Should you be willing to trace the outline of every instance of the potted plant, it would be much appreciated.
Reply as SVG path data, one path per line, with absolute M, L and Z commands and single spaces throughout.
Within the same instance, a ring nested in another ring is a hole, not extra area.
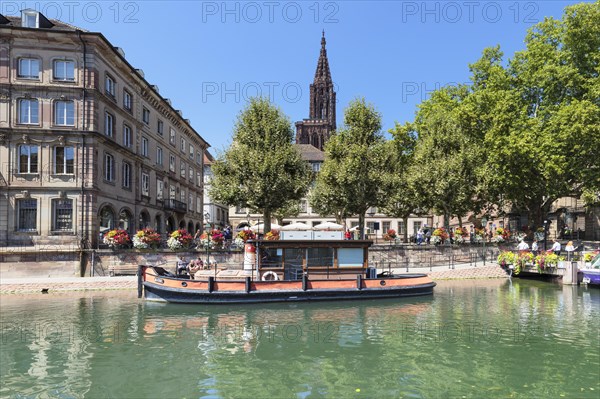
M 276 230 L 272 230 L 266 233 L 264 237 L 265 240 L 279 240 L 280 237 L 279 232 L 279 231 L 275 229 Z
M 173 251 L 189 249 L 193 241 L 193 237 L 184 229 L 180 229 L 172 232 L 167 242 L 167 246 Z
M 438 228 L 433 231 L 431 239 L 431 243 L 435 245 L 439 245 L 444 243 L 449 237 L 449 235 L 447 231 L 442 227 L 443 228 Z
M 104 235 L 103 239 L 103 243 L 114 249 L 119 248 L 127 248 L 131 243 L 130 237 L 126 231 L 121 229 L 114 229 L 109 231 Z
M 248 229 L 247 230 L 243 230 L 239 231 L 235 239 L 234 240 L 234 244 L 239 247 L 243 247 L 245 243 L 249 240 L 254 240 L 256 237 L 253 231 Z
M 394 229 L 390 229 L 383 235 L 383 239 L 386 241 L 395 241 L 397 237 L 396 231 Z
M 161 240 L 160 234 L 151 228 L 147 228 L 137 231 L 137 232 L 132 239 L 134 248 L 139 249 L 156 249 L 160 246 Z

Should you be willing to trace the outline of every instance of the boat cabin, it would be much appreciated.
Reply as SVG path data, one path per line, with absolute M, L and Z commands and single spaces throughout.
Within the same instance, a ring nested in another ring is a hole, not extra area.
M 368 250 L 373 242 L 368 240 L 260 240 L 247 242 L 256 247 L 256 261 L 259 278 L 263 280 L 300 280 L 304 274 L 314 279 L 348 279 L 360 274 L 365 275 L 368 265 Z

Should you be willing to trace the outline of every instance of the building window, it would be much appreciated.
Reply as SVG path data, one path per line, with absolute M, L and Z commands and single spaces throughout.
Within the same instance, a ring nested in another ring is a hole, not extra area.
M 201 151 L 198 151 L 196 157 L 196 163 L 198 164 L 202 164 L 202 155 Z
M 114 181 L 115 177 L 114 162 L 114 157 L 110 154 L 105 154 L 104 159 L 104 178 L 105 180 L 110 182 Z
M 157 122 L 157 133 L 162 136 L 163 134 L 164 129 L 164 125 L 163 121 L 159 120 Z
M 319 162 L 316 162 L 312 163 L 312 168 L 313 172 L 319 172 L 321 167 L 321 163 Z
M 54 174 L 74 174 L 74 147 L 68 147 L 60 146 L 58 147 L 54 147 Z
M 142 173 L 141 186 L 142 195 L 147 196 L 149 196 L 149 175 L 146 173 Z
M 105 82 L 105 93 L 110 96 L 114 98 L 115 96 L 115 81 L 110 75 L 106 75 Z
M 422 222 L 420 221 L 417 221 L 413 222 L 413 234 L 416 238 L 416 236 L 418 232 L 421 228 L 422 226 Z
M 157 164 L 162 166 L 163 164 L 163 151 L 161 147 L 157 147 L 156 154 L 156 162 Z
M 169 163 L 169 169 L 171 172 L 175 172 L 176 170 L 176 160 L 174 155 L 170 154 Z
M 39 13 L 36 11 L 25 11 L 23 12 L 22 13 L 22 18 L 21 25 L 22 27 L 31 28 L 39 28 Z
M 19 115 L 18 119 L 20 124 L 39 124 L 39 104 L 37 99 L 18 99 L 19 107 Z
M 194 207 L 194 197 L 192 193 L 190 193 L 189 196 L 189 200 L 188 204 L 190 212 L 191 211 L 193 211 Z
M 141 146 L 141 155 L 145 157 L 148 157 L 149 152 L 148 145 L 148 140 L 146 137 L 142 137 Z
M 74 61 L 62 60 L 56 60 L 53 64 L 53 80 L 60 81 L 75 81 L 74 69 L 75 65 Z
M 202 213 L 202 199 L 199 195 L 196 199 L 196 212 L 198 213 Z
M 180 193 L 180 201 L 184 203 L 185 205 L 186 201 L 186 191 L 182 189 Z
M 382 230 L 383 234 L 387 234 L 388 230 L 390 230 L 391 226 L 391 223 L 389 221 L 386 221 L 382 222 Z
M 172 185 L 170 186 L 169 197 L 171 199 L 175 199 L 176 197 L 176 187 Z
M 180 164 L 180 176 L 185 179 L 186 175 L 187 166 L 183 160 Z
M 122 169 L 122 186 L 125 188 L 130 188 L 131 186 L 131 166 L 128 162 L 123 162 Z
M 194 153 L 195 151 L 193 145 L 190 144 L 189 149 L 189 155 L 193 162 L 194 158 Z
M 406 228 L 405 224 L 403 220 L 399 220 L 398 223 L 398 234 L 400 235 L 404 235 L 405 233 L 405 228 Z
M 127 110 L 131 112 L 132 110 L 132 97 L 131 93 L 126 90 L 124 90 L 123 93 L 123 107 Z
M 74 126 L 74 101 L 54 101 L 54 107 L 55 111 L 54 116 L 55 125 L 62 126 Z
M 241 205 L 237 205 L 236 208 L 235 213 L 237 214 L 241 214 L 246 213 L 246 208 L 242 207 Z
M 145 107 L 143 107 L 142 118 L 142 120 L 147 126 L 150 122 L 150 110 Z
M 189 170 L 189 174 L 188 176 L 189 180 L 193 182 L 194 176 L 194 171 L 192 167 L 190 167 Z
M 131 129 L 128 125 L 124 125 L 123 128 L 123 145 L 126 147 L 130 148 L 132 145 L 132 136 Z
M 196 172 L 196 184 L 197 186 L 201 186 L 202 184 L 202 176 L 200 172 Z
M 18 62 L 18 78 L 35 79 L 39 79 L 40 67 L 40 60 L 33 58 L 21 58 Z
M 169 140 L 170 144 L 175 145 L 176 135 L 176 133 L 174 129 L 172 128 L 170 128 L 169 133 L 170 131 L 170 135 Z
M 300 204 L 300 212 L 303 213 L 307 213 L 307 202 L 306 200 L 302 200 Z
M 114 213 L 110 207 L 106 206 L 101 210 L 100 215 L 100 231 L 103 232 L 113 229 L 115 226 L 115 217 Z
M 55 231 L 69 232 L 73 230 L 73 220 L 72 216 L 73 212 L 73 201 L 70 199 L 52 199 L 52 230 Z
M 111 113 L 107 112 L 105 112 L 105 135 L 112 138 L 114 135 L 114 117 Z
M 183 152 L 187 151 L 186 150 L 186 142 L 184 138 L 181 138 L 181 143 L 180 150 Z
M 33 174 L 38 173 L 38 147 L 34 145 L 19 145 L 19 173 L 26 173 Z
M 157 200 L 163 200 L 163 196 L 164 184 L 163 180 L 157 179 L 157 192 L 156 196 Z
M 18 209 L 18 218 L 17 229 L 20 231 L 35 232 L 37 229 L 37 199 L 22 199 L 17 201 Z

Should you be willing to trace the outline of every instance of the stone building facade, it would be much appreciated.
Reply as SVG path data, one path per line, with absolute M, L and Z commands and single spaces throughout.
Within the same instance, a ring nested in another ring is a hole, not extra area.
M 162 97 L 157 88 L 146 81 L 142 70 L 133 68 L 126 59 L 123 50 L 113 46 L 101 33 L 84 31 L 59 21 L 49 20 L 35 10 L 23 10 L 21 17 L 0 17 L 0 246 L 43 244 L 97 246 L 103 232 L 119 226 L 133 233 L 141 227 L 152 227 L 163 233 L 182 227 L 193 231 L 202 227 L 203 193 L 203 155 L 208 145 L 169 100 Z

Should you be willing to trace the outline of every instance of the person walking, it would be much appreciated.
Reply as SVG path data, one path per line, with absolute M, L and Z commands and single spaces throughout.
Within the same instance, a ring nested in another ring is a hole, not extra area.
M 554 253 L 558 255 L 560 255 L 561 250 L 561 246 L 560 242 L 559 242 L 555 239 L 554 238 L 553 243 L 551 250 Z
M 538 256 L 537 255 L 539 251 L 539 248 L 537 240 L 534 239 L 534 240 L 531 246 L 532 254 L 533 252 L 534 256 Z

